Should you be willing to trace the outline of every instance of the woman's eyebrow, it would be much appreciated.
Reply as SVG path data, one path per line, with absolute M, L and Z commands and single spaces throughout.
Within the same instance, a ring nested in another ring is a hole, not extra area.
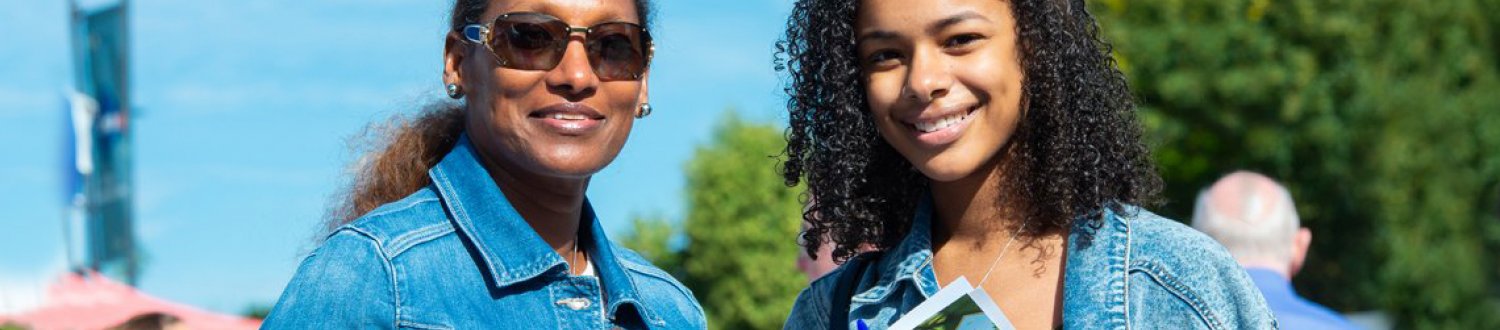
M 899 39 L 898 33 L 886 30 L 871 30 L 860 34 L 856 39 L 856 43 L 863 43 L 868 40 L 888 40 Z
M 987 22 L 991 22 L 989 18 L 973 10 L 966 10 L 934 22 L 927 27 L 927 33 L 935 34 L 949 27 L 966 21 L 975 19 Z M 868 40 L 881 40 L 900 39 L 899 34 L 895 32 L 887 30 L 871 30 L 861 33 L 856 39 L 856 43 L 862 43 Z
M 982 20 L 986 22 L 991 22 L 988 18 L 973 10 L 965 10 L 965 11 L 958 13 L 937 21 L 933 23 L 927 28 L 927 32 L 931 34 L 935 34 L 949 27 L 963 22 L 969 20 L 975 19 Z

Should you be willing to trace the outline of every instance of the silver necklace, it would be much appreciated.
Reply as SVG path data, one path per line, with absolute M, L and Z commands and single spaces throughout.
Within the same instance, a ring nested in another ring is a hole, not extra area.
M 1002 250 L 999 255 L 995 258 L 981 279 L 975 286 L 981 288 L 987 280 L 998 263 L 1009 250 L 1009 248 L 1016 239 L 1020 231 L 1024 230 L 1026 224 L 1024 221 L 1021 226 L 1017 230 L 1013 232 L 1010 238 L 1002 248 Z
M 578 251 L 579 239 L 575 236 L 575 241 L 572 246 L 572 250 L 570 258 L 572 262 L 572 268 L 578 268 L 578 275 L 582 275 L 586 269 L 584 269 L 585 265 L 580 264 L 578 258 L 579 254 Z

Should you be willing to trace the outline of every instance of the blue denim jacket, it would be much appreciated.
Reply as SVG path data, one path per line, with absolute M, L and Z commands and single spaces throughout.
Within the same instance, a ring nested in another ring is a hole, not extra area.
M 1106 210 L 1103 222 L 1076 222 L 1069 234 L 1063 286 L 1063 329 L 1273 329 L 1276 325 L 1264 299 L 1243 270 L 1221 245 L 1191 228 L 1131 206 L 1125 215 Z M 930 219 L 932 213 L 930 202 L 924 200 L 919 207 L 910 231 L 901 243 L 870 262 L 852 292 L 847 328 L 853 329 L 855 320 L 862 320 L 873 329 L 882 329 L 939 290 L 931 264 Z M 848 267 L 842 266 L 813 283 L 800 294 L 786 325 L 786 329 L 834 329 L 827 324 L 834 283 Z
M 262 326 L 269 329 L 292 328 L 547 329 L 704 329 L 705 315 L 690 290 L 634 252 L 609 242 L 591 207 L 585 201 L 583 217 L 596 276 L 570 276 L 565 263 L 516 212 L 478 161 L 466 135 L 429 173 L 433 184 L 399 201 L 387 204 L 334 231 L 302 264 Z

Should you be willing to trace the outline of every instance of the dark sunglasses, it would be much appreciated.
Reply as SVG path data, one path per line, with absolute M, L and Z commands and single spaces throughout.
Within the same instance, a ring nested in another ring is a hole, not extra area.
M 519 12 L 501 15 L 488 25 L 470 24 L 463 27 L 462 36 L 470 42 L 485 45 L 495 57 L 499 66 L 522 70 L 551 70 L 559 64 L 565 53 L 572 33 L 584 33 L 586 53 L 595 74 L 602 80 L 639 80 L 648 67 L 654 48 L 649 34 L 641 25 L 624 22 L 607 22 L 588 27 L 574 27 L 553 16 L 530 12 Z

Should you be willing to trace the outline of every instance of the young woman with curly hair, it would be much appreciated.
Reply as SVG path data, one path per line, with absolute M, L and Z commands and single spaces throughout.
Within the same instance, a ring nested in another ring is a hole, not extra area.
M 456 102 L 434 106 L 416 120 L 394 126 L 382 148 L 362 159 L 350 193 L 335 207 L 332 231 L 302 264 L 264 324 L 265 328 L 331 329 L 362 328 L 481 329 L 704 329 L 704 312 L 687 288 L 640 256 L 608 240 L 585 194 L 590 178 L 618 156 L 636 119 L 648 115 L 647 86 L 652 44 L 647 25 L 649 7 L 646 0 L 456 0 L 443 54 L 443 88 Z
M 801 235 L 809 251 L 830 239 L 835 245 L 834 258 L 849 261 L 802 292 L 786 326 L 793 329 L 854 328 L 859 321 L 874 329 L 884 328 L 937 290 L 962 277 L 989 293 L 1017 328 L 1167 328 L 1262 329 L 1276 326 L 1262 297 L 1227 252 L 1208 237 L 1138 207 L 1152 203 L 1161 186 L 1141 137 L 1130 90 L 1094 20 L 1080 0 L 801 0 L 796 3 L 779 49 L 779 67 L 790 73 L 790 123 L 784 170 L 788 185 L 805 181 L 816 204 L 804 214 L 810 228 Z M 870 247 L 879 252 L 852 257 Z

